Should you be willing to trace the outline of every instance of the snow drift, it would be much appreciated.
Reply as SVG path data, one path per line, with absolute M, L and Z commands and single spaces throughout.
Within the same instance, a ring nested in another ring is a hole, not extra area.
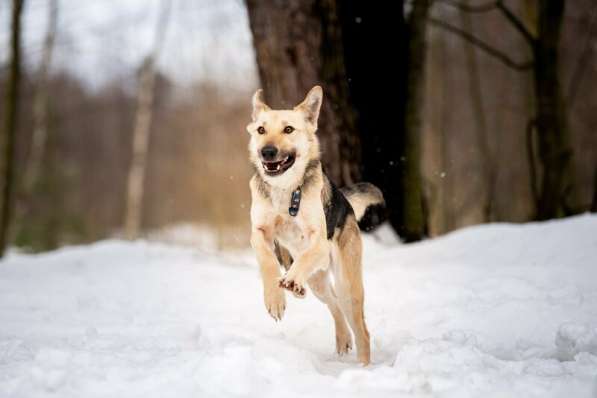
M 522 225 L 488 225 L 465 229 L 442 238 L 407 246 L 383 244 L 368 236 L 365 249 L 366 315 L 372 338 L 373 365 L 362 369 L 352 355 L 339 358 L 334 352 L 333 321 L 326 308 L 310 294 L 304 301 L 290 296 L 283 322 L 275 323 L 265 312 L 257 266 L 250 255 L 221 257 L 171 245 L 142 242 L 105 241 L 88 246 L 66 248 L 42 255 L 13 254 L 0 263 L 0 397 L 138 397 L 319 396 L 560 397 L 597 397 L 597 217 L 586 215 L 565 220 Z

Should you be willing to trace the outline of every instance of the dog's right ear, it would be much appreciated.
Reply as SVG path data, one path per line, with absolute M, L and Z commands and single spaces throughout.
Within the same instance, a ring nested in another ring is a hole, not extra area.
M 264 111 L 269 111 L 270 107 L 264 103 L 263 98 L 263 91 L 262 89 L 258 89 L 255 93 L 252 98 L 253 111 L 252 112 L 252 121 L 256 121 L 259 114 L 260 113 Z

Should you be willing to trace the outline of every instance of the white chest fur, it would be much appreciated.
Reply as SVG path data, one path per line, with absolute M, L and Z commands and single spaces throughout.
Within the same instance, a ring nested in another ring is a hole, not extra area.
M 305 235 L 304 226 L 301 220 L 301 215 L 300 210 L 298 216 L 290 216 L 288 209 L 290 205 L 291 190 L 274 189 L 270 194 L 272 204 L 273 216 L 275 220 L 274 225 L 274 233 L 275 239 L 279 241 L 291 254 L 295 258 L 307 248 L 308 242 Z

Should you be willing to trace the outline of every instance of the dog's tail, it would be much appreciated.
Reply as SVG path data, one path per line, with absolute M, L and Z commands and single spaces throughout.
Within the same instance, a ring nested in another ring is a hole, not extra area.
M 374 185 L 366 182 L 359 183 L 347 186 L 340 189 L 352 207 L 361 230 L 366 231 L 370 231 L 387 219 L 387 211 L 385 202 L 381 190 Z

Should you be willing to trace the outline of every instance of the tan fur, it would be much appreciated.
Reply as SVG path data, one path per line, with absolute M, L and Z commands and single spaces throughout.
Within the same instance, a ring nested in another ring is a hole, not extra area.
M 372 205 L 385 203 L 382 192 L 378 188 L 371 184 L 367 183 L 359 183 L 346 187 L 340 189 L 351 205 L 355 214 L 357 221 L 362 218 L 367 208 Z
M 351 212 L 342 227 L 336 229 L 332 239 L 327 239 L 326 221 L 323 203 L 329 199 L 330 187 L 318 162 L 307 185 L 305 181 L 305 172 L 310 163 L 319 159 L 319 144 L 315 134 L 322 97 L 322 89 L 316 85 L 308 94 L 304 101 L 292 110 L 272 110 L 262 101 L 260 89 L 253 96 L 253 121 L 246 127 L 252 138 L 249 145 L 250 158 L 257 170 L 250 183 L 252 198 L 251 214 L 252 228 L 251 243 L 256 253 L 263 281 L 265 307 L 274 320 L 281 320 L 286 307 L 285 288 L 300 297 L 304 296 L 304 287 L 308 285 L 317 298 L 327 305 L 334 319 L 336 335 L 336 349 L 339 354 L 346 354 L 352 347 L 350 328 L 355 336 L 358 360 L 365 365 L 370 363 L 370 342 L 363 311 L 364 295 L 361 264 L 362 248 L 360 233 L 355 217 Z M 282 151 L 296 152 L 296 162 L 282 174 L 273 177 L 264 172 L 260 157 L 260 149 L 266 145 L 274 145 Z M 300 209 L 295 218 L 288 213 L 291 193 L 299 186 L 303 186 Z M 290 124 L 295 130 L 290 134 L 284 134 L 283 129 Z M 284 265 L 287 271 L 283 277 L 280 273 L 280 265 Z M 267 130 L 266 134 L 258 134 L 258 127 L 263 127 Z

